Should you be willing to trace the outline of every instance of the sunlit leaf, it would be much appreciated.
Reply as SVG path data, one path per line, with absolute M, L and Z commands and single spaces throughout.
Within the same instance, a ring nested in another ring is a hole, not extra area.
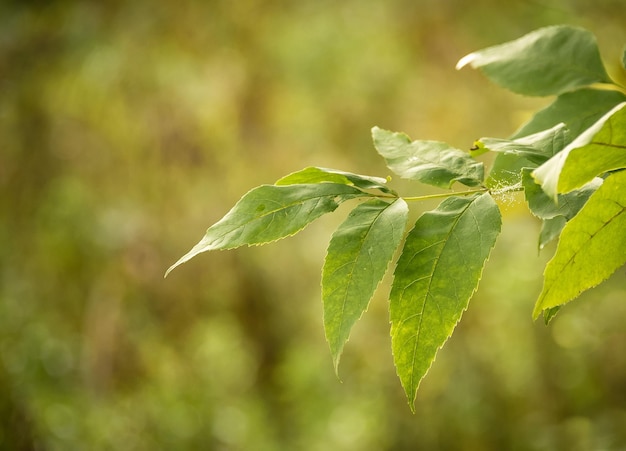
M 546 267 L 544 275 L 544 284 L 533 313 L 534 318 L 538 317 L 543 310 L 564 304 L 576 298 L 582 292 L 597 285 L 609 277 L 613 272 L 626 263 L 626 171 L 620 171 L 608 177 L 574 218 L 569 221 L 562 231 L 556 253 Z
M 448 188 L 456 181 L 469 186 L 476 186 L 482 183 L 484 176 L 483 163 L 475 161 L 468 153 L 451 147 L 446 143 L 435 141 L 411 141 L 407 134 L 392 132 L 375 127 L 371 130 L 376 149 L 385 159 L 389 168 L 395 173 L 404 178 L 416 180 L 432 185 L 444 188 Z
M 437 209 L 423 214 L 408 235 L 396 268 L 390 299 L 390 308 L 392 347 L 396 369 L 412 408 L 419 384 L 434 360 L 437 352 L 450 336 L 478 285 L 484 265 L 500 231 L 501 219 L 497 205 L 488 193 L 465 198 L 455 197 L 444 200 Z
M 201 241 L 171 267 L 167 271 L 166 275 L 177 266 L 189 260 L 201 252 L 220 249 L 231 249 L 244 245 L 256 245 L 268 243 L 294 234 L 322 215 L 333 211 L 345 200 L 368 195 L 362 191 L 349 185 L 331 183 L 292 185 L 285 186 L 262 185 L 246 193 L 221 220 L 209 228 Z
M 584 29 L 568 26 L 551 26 L 534 31 L 516 40 L 472 53 L 461 59 L 456 66 L 459 69 L 469 64 L 474 68 L 479 68 L 492 81 L 514 92 L 526 95 L 542 96 L 559 94 L 598 82 L 607 83 L 611 82 L 602 62 L 594 35 Z
M 622 103 L 622 108 L 609 117 L 599 132 L 595 134 L 589 143 L 583 146 L 572 149 L 569 153 L 561 170 L 558 185 L 558 192 L 568 192 L 581 186 L 598 175 L 626 167 L 626 103 Z
M 387 180 L 379 177 L 366 176 L 332 169 L 316 167 L 309 167 L 299 171 L 288 175 L 278 180 L 275 184 L 278 185 L 309 184 L 329 182 L 350 185 L 363 189 L 377 189 L 386 193 L 390 193 L 394 192 L 386 185 Z
M 581 186 L 607 171 L 626 167 L 626 112 L 626 102 L 617 106 L 607 113 L 573 141 L 564 149 L 533 172 L 533 176 L 549 196 L 556 200 L 557 194 L 569 191 Z
M 335 232 L 330 242 L 322 273 L 322 294 L 324 306 L 324 322 L 327 340 L 330 347 L 336 372 L 342 351 L 353 326 L 367 308 L 376 288 L 384 275 L 388 265 L 400 243 L 403 236 L 408 215 L 408 206 L 404 200 L 398 199 L 390 203 L 375 199 L 357 206 L 350 214 L 346 220 Z

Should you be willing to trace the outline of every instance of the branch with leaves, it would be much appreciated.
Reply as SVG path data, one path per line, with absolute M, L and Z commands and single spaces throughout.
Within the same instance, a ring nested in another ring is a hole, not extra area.
M 208 229 L 203 239 L 165 273 L 205 251 L 269 243 L 297 233 L 318 218 L 348 201 L 359 201 L 330 239 L 322 274 L 322 294 L 325 330 L 336 372 L 351 329 L 365 311 L 400 246 L 402 251 L 395 265 L 389 301 L 393 359 L 412 410 L 419 385 L 443 345 L 451 335 L 478 286 L 485 264 L 501 230 L 501 215 L 494 196 L 511 191 L 523 191 L 531 213 L 543 222 L 538 244 L 540 249 L 555 238 L 559 240 L 555 254 L 545 268 L 543 289 L 532 312 L 535 319 L 543 313 L 546 324 L 562 306 L 603 281 L 626 262 L 626 89 L 607 75 L 594 36 L 586 30 L 568 26 L 554 26 L 538 30 L 516 40 L 467 55 L 459 61 L 458 69 L 468 65 L 481 70 L 490 80 L 516 93 L 532 96 L 557 96 L 552 104 L 538 112 L 509 139 L 480 138 L 467 153 L 439 141 L 411 140 L 408 135 L 372 128 L 373 144 L 391 171 L 401 177 L 444 189 L 440 194 L 404 198 L 390 187 L 387 179 L 313 166 L 283 177 L 274 184 L 260 186 L 246 193 L 221 220 Z M 444 198 L 437 208 L 422 214 L 407 234 L 408 201 Z M 487 174 L 479 157 L 488 151 L 498 154 Z M 468 187 L 463 191 L 450 190 L 457 183 Z M 626 51 L 621 62 L 626 71 Z

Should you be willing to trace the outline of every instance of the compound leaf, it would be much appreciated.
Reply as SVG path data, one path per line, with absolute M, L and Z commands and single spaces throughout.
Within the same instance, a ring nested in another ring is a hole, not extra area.
M 268 243 L 294 234 L 322 215 L 333 211 L 345 200 L 368 195 L 368 194 L 352 186 L 334 183 L 324 183 L 282 186 L 263 185 L 253 189 L 243 196 L 229 212 L 219 221 L 208 229 L 202 240 L 172 266 L 167 270 L 166 275 L 176 267 L 203 252 L 220 249 L 231 249 L 244 245 L 256 245 Z
M 453 197 L 444 200 L 437 209 L 423 214 L 408 235 L 396 268 L 390 298 L 390 309 L 392 348 L 396 369 L 412 409 L 419 384 L 434 360 L 437 352 L 448 339 L 477 287 L 485 263 L 500 231 L 501 219 L 498 207 L 489 194 L 479 194 L 467 198 Z
M 280 179 L 274 184 L 279 185 L 306 184 L 323 183 L 328 182 L 352 185 L 362 189 L 377 189 L 385 193 L 393 193 L 393 190 L 386 186 L 387 180 L 383 178 L 361 175 L 343 171 L 332 169 L 316 167 L 309 167 L 299 171 L 295 172 Z
M 469 64 L 474 68 L 479 68 L 492 81 L 514 92 L 525 95 L 537 96 L 556 95 L 598 82 L 603 83 L 610 83 L 611 81 L 603 65 L 594 35 L 587 30 L 569 26 L 552 26 L 537 30 L 513 41 L 481 50 L 467 55 L 458 62 L 457 70 Z
M 484 170 L 483 163 L 478 162 L 465 152 L 451 147 L 446 143 L 435 141 L 411 141 L 407 134 L 387 131 L 374 126 L 372 132 L 375 148 L 385 159 L 388 167 L 395 173 L 404 178 L 416 180 L 442 188 L 448 188 L 456 181 L 469 186 L 476 186 L 482 183 L 484 176 Z
M 408 206 L 404 200 L 398 199 L 390 203 L 374 198 L 356 207 L 341 226 L 334 233 L 329 245 L 322 273 L 322 295 L 324 307 L 324 321 L 326 337 L 329 344 L 335 367 L 337 371 L 341 354 L 353 326 L 366 309 L 391 260 L 403 237 L 408 215 Z
M 572 300 L 584 291 L 597 285 L 609 277 L 613 272 L 626 263 L 626 189 L 626 171 L 621 171 L 610 175 L 591 197 L 577 215 L 566 224 L 561 234 L 555 255 L 546 266 L 543 289 L 537 301 L 533 314 L 535 320 L 543 310 L 564 304 Z

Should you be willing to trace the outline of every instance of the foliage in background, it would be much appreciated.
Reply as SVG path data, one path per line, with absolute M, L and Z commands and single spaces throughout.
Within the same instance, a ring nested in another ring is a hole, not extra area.
M 615 449 L 626 440 L 626 368 L 622 271 L 594 290 L 593 302 L 573 302 L 547 328 L 527 321 L 532 307 L 527 292 L 541 292 L 541 270 L 555 243 L 538 257 L 534 240 L 539 226 L 518 195 L 499 203 L 504 225 L 471 306 L 421 385 L 415 415 L 410 415 L 390 357 L 385 293 L 390 281 L 386 275 L 363 317 L 352 330 L 349 348 L 340 361 L 344 382 L 338 385 L 323 334 L 318 272 L 330 234 L 339 224 L 348 203 L 292 238 L 266 246 L 217 253 L 163 279 L 163 270 L 214 220 L 250 188 L 304 166 L 350 167 L 364 174 L 385 173 L 384 164 L 371 148 L 371 124 L 447 141 L 462 149 L 481 135 L 506 136 L 551 99 L 531 99 L 493 88 L 474 72 L 454 73 L 454 62 L 474 49 L 512 39 L 536 28 L 556 23 L 573 23 L 594 30 L 607 56 L 618 55 L 625 40 L 622 0 L 557 0 L 548 6 L 526 0 L 469 2 L 458 0 L 436 2 L 348 0 L 344 2 L 179 1 L 59 2 L 0 2 L 0 418 L 0 448 L 13 450 L 124 449 L 392 450 L 413 449 Z M 409 221 L 414 222 L 421 208 L 434 209 L 433 201 L 410 205 Z M 619 75 L 620 60 L 604 59 L 611 76 Z M 393 188 L 407 194 L 411 182 L 394 177 Z
M 385 185 L 387 180 L 321 168 L 308 168 L 278 180 L 275 185 L 263 185 L 244 195 L 225 217 L 208 229 L 203 239 L 167 271 L 205 251 L 268 243 L 295 234 L 322 215 L 334 211 L 340 203 L 357 198 L 363 199 L 334 234 L 327 251 L 322 278 L 325 329 L 336 371 L 343 348 L 355 323 L 365 311 L 400 243 L 404 240 L 389 296 L 393 360 L 412 409 L 418 386 L 459 321 L 479 283 L 484 266 L 501 230 L 501 215 L 493 196 L 523 190 L 531 212 L 542 219 L 549 233 L 540 233 L 539 248 L 558 236 L 559 245 L 545 272 L 544 285 L 533 314 L 536 319 L 544 310 L 548 322 L 562 305 L 603 281 L 626 262 L 626 142 L 626 92 L 612 91 L 614 102 L 607 104 L 604 92 L 594 89 L 579 90 L 593 84 L 607 84 L 613 89 L 626 89 L 611 79 L 604 68 L 594 35 L 585 30 L 568 26 L 556 26 L 539 29 L 516 40 L 467 55 L 457 63 L 458 70 L 468 64 L 480 69 L 493 81 L 519 94 L 542 96 L 569 94 L 568 100 L 579 106 L 563 114 L 553 106 L 536 114 L 524 127 L 529 130 L 538 119 L 549 124 L 550 128 L 509 140 L 486 138 L 476 141 L 473 152 L 465 153 L 439 141 L 412 141 L 405 135 L 373 128 L 373 143 L 391 170 L 401 177 L 448 189 L 457 182 L 477 189 L 418 197 L 402 197 Z M 435 210 L 424 212 L 404 239 L 408 217 L 407 201 L 425 200 L 435 197 L 447 197 Z M 486 183 L 483 164 L 474 159 L 488 151 L 498 152 L 497 168 Z M 571 123 L 581 117 L 593 123 L 588 129 L 572 130 Z M 587 103 L 580 104 L 581 91 Z M 554 217 L 563 218 L 555 226 Z

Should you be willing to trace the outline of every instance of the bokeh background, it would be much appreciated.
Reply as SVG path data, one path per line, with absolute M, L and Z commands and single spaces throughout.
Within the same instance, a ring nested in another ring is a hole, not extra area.
M 474 70 L 454 71 L 455 61 L 471 51 L 513 39 L 544 25 L 564 23 L 583 26 L 596 33 L 609 71 L 620 78 L 619 61 L 626 38 L 626 4 L 621 0 L 438 0 L 161 1 L 12 1 L 0 3 L 0 448 L 10 450 L 592 450 L 626 449 L 626 288 L 623 268 L 606 283 L 567 307 L 548 327 L 531 321 L 531 310 L 541 287 L 542 268 L 555 247 L 537 253 L 538 226 L 519 197 L 503 201 L 504 230 L 467 312 L 419 389 L 415 415 L 411 414 L 392 364 L 387 309 L 388 277 L 352 335 L 336 379 L 323 334 L 319 280 L 326 244 L 347 210 L 322 218 L 297 236 L 268 246 L 205 254 L 180 267 L 164 280 L 163 273 L 249 189 L 312 164 L 385 177 L 389 172 L 369 141 L 372 125 L 405 132 L 415 139 L 437 139 L 467 150 L 478 136 L 509 136 L 534 110 L 552 101 L 519 97 L 494 86 Z M 423 187 L 392 180 L 407 196 L 426 192 Z M 413 215 L 434 205 L 413 205 Z

